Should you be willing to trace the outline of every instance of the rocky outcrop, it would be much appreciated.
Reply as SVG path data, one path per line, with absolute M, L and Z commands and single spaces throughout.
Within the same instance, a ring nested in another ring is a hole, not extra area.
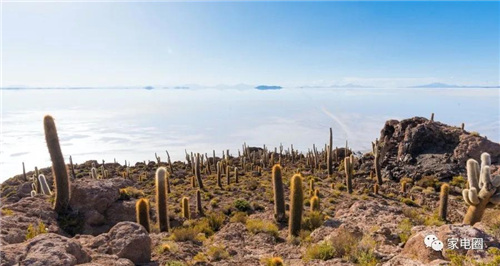
M 479 159 L 481 153 L 488 152 L 491 156 L 492 164 L 500 163 L 500 145 L 480 136 L 476 133 L 471 133 L 460 128 L 433 121 L 420 117 L 416 117 L 399 121 L 397 120 L 388 120 L 381 131 L 380 139 L 385 147 L 386 151 L 386 155 L 381 162 L 383 169 L 383 174 L 387 177 L 398 180 L 405 176 L 419 180 L 421 177 L 433 175 L 440 179 L 449 179 L 465 172 L 465 162 L 470 158 Z
M 91 261 L 91 258 L 78 242 L 72 239 L 59 235 L 51 233 L 39 235 L 27 242 L 9 245 L 2 247 L 0 256 L 1 258 L 1 265 L 37 265 L 41 266 L 50 265 L 73 265 L 85 263 Z
M 121 222 L 116 225 L 107 233 L 102 234 L 96 237 L 77 237 L 78 240 L 85 246 L 100 254 L 106 254 L 115 255 L 120 258 L 128 259 L 136 264 L 149 262 L 151 259 L 151 238 L 145 229 L 139 224 L 131 222 Z
M 3 205 L 4 214 L 0 218 L 1 226 L 0 233 L 0 239 L 2 244 L 7 244 L 20 243 L 26 240 L 27 229 L 30 225 L 37 227 L 41 221 L 50 233 L 65 234 L 59 227 L 57 221 L 57 215 L 53 210 L 48 196 L 42 195 L 38 195 L 36 196 L 23 198 L 17 202 L 10 204 Z
M 80 233 L 85 234 L 97 235 L 106 232 L 120 220 L 115 219 L 117 215 L 116 211 L 119 210 L 123 211 L 123 203 L 119 202 L 120 194 L 119 189 L 134 185 L 132 180 L 117 178 L 112 179 L 103 179 L 99 180 L 93 179 L 77 179 L 72 183 L 71 198 L 70 205 L 72 209 L 80 214 L 83 218 L 83 222 L 82 229 Z M 134 206 L 130 204 L 127 211 L 120 213 L 121 221 L 126 220 L 131 221 L 135 220 L 135 215 Z M 127 214 L 131 217 L 123 217 L 124 214 Z

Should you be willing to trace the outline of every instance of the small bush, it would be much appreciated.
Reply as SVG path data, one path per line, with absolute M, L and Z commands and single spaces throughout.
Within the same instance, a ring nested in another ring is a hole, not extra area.
M 220 261 L 220 260 L 229 258 L 229 254 L 226 250 L 226 247 L 222 246 L 211 246 L 208 248 L 207 255 L 210 257 L 211 261 Z
M 132 198 L 136 198 L 136 199 L 144 197 L 145 195 L 143 191 L 138 189 L 134 187 L 128 187 L 120 189 L 120 195 L 119 199 L 122 200 L 129 200 Z
M 335 249 L 332 245 L 331 243 L 325 241 L 318 244 L 315 244 L 308 246 L 305 252 L 304 259 L 306 261 L 312 260 L 316 259 L 325 261 L 334 258 L 335 253 Z
M 400 201 L 405 204 L 409 206 L 418 206 L 418 204 L 417 204 L 412 200 L 408 198 L 401 198 L 401 200 Z
M 194 241 L 198 238 L 197 237 L 200 232 L 198 228 L 190 227 L 180 227 L 172 230 L 171 240 L 182 242 L 189 241 Z
M 218 206 L 219 201 L 218 198 L 212 198 L 214 199 L 210 200 L 209 205 L 210 203 L 210 206 L 214 208 Z
M 467 182 L 463 176 L 455 176 L 450 183 L 450 185 L 458 187 L 463 189 L 464 188 L 466 187 L 466 182 Z
M 251 210 L 251 208 L 249 202 L 243 199 L 237 199 L 239 200 L 235 200 L 234 203 L 235 208 L 239 210 L 240 211 L 246 212 L 250 210 Z
M 417 185 L 425 188 L 432 187 L 435 189 L 439 189 L 440 187 L 440 183 L 438 179 L 434 176 L 423 176 L 418 182 L 417 180 Z
M 219 213 L 208 213 L 205 218 L 208 222 L 208 224 L 210 227 L 214 232 L 219 231 L 223 224 L 225 219 L 225 217 L 223 214 Z
M 263 258 L 261 259 L 261 263 L 266 266 L 284 266 L 284 263 L 282 258 L 280 257 L 269 257 L 267 258 Z
M 247 230 L 254 234 L 260 233 L 260 232 L 268 234 L 274 237 L 278 237 L 278 227 L 273 223 L 268 221 L 264 221 L 259 219 L 248 219 L 246 223 L 246 226 Z
M 251 207 L 252 205 L 253 210 L 257 211 L 261 211 L 265 209 L 265 207 L 256 202 L 252 202 Z
M 312 231 L 320 227 L 323 223 L 324 219 L 324 215 L 317 211 L 313 211 L 315 212 L 311 212 L 306 216 L 304 217 L 302 225 L 302 228 L 306 230 Z
M 347 189 L 346 185 L 342 184 L 344 183 L 336 183 L 335 187 L 339 190 L 342 191 L 348 190 Z
M 401 232 L 399 235 L 400 241 L 404 243 L 408 240 L 411 235 L 411 229 L 413 225 L 412 224 L 410 220 L 411 219 L 406 218 L 402 220 L 398 226 L 398 228 Z
M 167 242 L 169 243 L 161 243 L 156 249 L 157 254 L 162 254 L 168 252 L 177 252 L 178 248 L 177 244 L 176 244 L 172 242 Z
M 231 217 L 230 222 L 235 223 L 240 222 L 238 223 L 246 224 L 247 218 L 247 213 L 243 212 L 237 212 Z
M 47 233 L 47 230 L 45 224 L 41 221 L 40 220 L 36 228 L 35 226 L 34 228 L 33 224 L 30 223 L 27 229 L 26 240 L 32 239 L 38 235 L 45 233 Z
M 167 261 L 165 265 L 166 266 L 184 266 L 188 264 L 183 263 L 185 262 L 179 261 Z
M 1 210 L 1 215 L 4 216 L 11 216 L 13 215 L 13 211 L 9 209 L 5 208 L 4 208 L 2 209 Z

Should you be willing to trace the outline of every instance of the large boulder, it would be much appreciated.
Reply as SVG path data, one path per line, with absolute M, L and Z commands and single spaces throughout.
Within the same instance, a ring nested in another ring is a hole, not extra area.
M 91 239 L 82 238 L 81 242 L 84 241 L 88 247 L 94 250 L 98 253 L 115 255 L 120 258 L 126 258 L 136 264 L 149 262 L 151 259 L 151 239 L 147 231 L 139 224 L 132 222 L 121 222 L 117 224 L 108 232 Z
M 490 153 L 492 164 L 496 164 L 500 163 L 500 144 L 491 141 L 474 133 L 469 132 L 458 127 L 450 126 L 439 122 L 431 121 L 422 117 L 416 117 L 399 121 L 397 120 L 390 120 L 386 122 L 381 132 L 380 138 L 386 150 L 385 156 L 381 162 L 384 175 L 397 180 L 405 176 L 413 178 L 417 180 L 424 176 L 435 176 L 440 179 L 449 179 L 453 177 L 464 173 L 466 161 L 470 158 L 479 160 L 480 154 L 484 152 Z
M 71 185 L 71 196 L 70 205 L 72 209 L 77 212 L 83 217 L 82 222 L 83 222 L 81 234 L 86 234 L 97 235 L 106 232 L 119 221 L 113 218 L 116 211 L 112 211 L 109 215 L 107 211 L 115 209 L 114 205 L 117 204 L 120 197 L 119 189 L 134 185 L 132 180 L 120 178 L 106 179 L 94 179 L 82 178 L 74 181 Z M 125 213 L 131 214 L 130 210 Z M 127 220 L 134 219 L 132 218 L 128 218 Z
M 91 258 L 78 242 L 72 239 L 59 235 L 51 233 L 39 235 L 27 242 L 16 244 L 6 245 L 2 245 L 0 257 L 3 265 L 38 265 L 42 266 L 47 265 L 75 265 L 90 262 Z

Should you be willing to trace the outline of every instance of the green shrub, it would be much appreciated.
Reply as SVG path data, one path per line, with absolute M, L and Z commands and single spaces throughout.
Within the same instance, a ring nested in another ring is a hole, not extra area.
M 27 241 L 28 240 L 31 239 L 37 236 L 38 235 L 45 233 L 47 233 L 47 230 L 45 224 L 41 221 L 40 220 L 36 228 L 35 226 L 34 228 L 33 224 L 30 223 L 27 229 L 27 233 L 25 237 Z
M 193 241 L 197 240 L 197 237 L 199 233 L 200 233 L 199 228 L 191 227 L 180 227 L 172 230 L 171 240 L 182 242 L 189 241 Z
M 450 183 L 450 185 L 458 187 L 463 189 L 464 188 L 466 187 L 466 182 L 467 182 L 463 176 L 455 176 Z
M 243 212 L 237 212 L 231 217 L 230 222 L 235 223 L 239 222 L 240 223 L 246 224 L 247 218 L 247 213 Z
M 128 200 L 132 198 L 134 198 L 138 199 L 144 197 L 145 195 L 143 191 L 131 186 L 132 187 L 129 187 L 123 188 L 119 190 L 120 194 L 119 200 Z
M 266 266 L 283 266 L 284 264 L 283 259 L 280 257 L 265 257 L 261 259 L 261 263 Z
M 325 261 L 334 258 L 335 254 L 335 249 L 332 245 L 332 244 L 326 241 L 325 241 L 318 244 L 315 244 L 308 246 L 305 252 L 304 259 L 306 261 L 312 260 L 316 259 Z
M 251 210 L 251 208 L 249 202 L 243 199 L 238 199 L 234 201 L 234 206 L 237 210 L 241 211 L 246 212 L 250 210 Z
M 302 228 L 305 230 L 313 231 L 314 230 L 322 225 L 324 220 L 324 215 L 321 213 L 317 211 L 313 211 L 315 212 L 311 212 L 303 218 Z
M 423 176 L 418 182 L 417 180 L 417 185 L 425 188 L 432 187 L 435 189 L 439 189 L 440 187 L 440 183 L 437 177 L 433 176 Z
M 404 243 L 408 240 L 411 235 L 411 229 L 413 225 L 412 224 L 410 220 L 411 219 L 406 218 L 402 220 L 398 226 L 398 228 L 401 232 L 399 235 L 400 241 Z
M 208 224 L 210 227 L 214 232 L 219 231 L 223 224 L 225 219 L 225 217 L 223 214 L 219 213 L 208 213 L 205 218 L 208 222 Z
M 257 219 L 248 219 L 246 222 L 246 226 L 247 230 L 254 234 L 260 233 L 260 232 L 268 234 L 274 237 L 278 237 L 278 228 L 274 223 Z
M 405 204 L 409 206 L 418 206 L 418 204 L 417 204 L 412 200 L 408 198 L 401 198 L 401 200 L 400 201 Z
M 210 257 L 211 261 L 220 261 L 220 260 L 229 258 L 229 254 L 226 250 L 226 247 L 222 246 L 214 245 L 215 246 L 211 246 L 208 248 L 207 255 Z
M 166 266 L 184 266 L 188 264 L 183 263 L 185 262 L 179 261 L 167 261 L 165 265 Z

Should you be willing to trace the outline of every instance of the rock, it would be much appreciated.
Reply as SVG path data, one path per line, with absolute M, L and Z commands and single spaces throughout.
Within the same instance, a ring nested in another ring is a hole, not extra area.
M 107 233 L 102 234 L 90 240 L 80 236 L 81 242 L 87 243 L 88 247 L 95 250 L 99 253 L 106 254 L 112 254 L 117 256 L 120 258 L 125 258 L 130 260 L 136 264 L 149 262 L 151 259 L 151 239 L 145 229 L 137 223 L 131 222 L 121 222 L 117 224 Z
M 104 265 L 109 266 L 133 266 L 135 265 L 131 260 L 123 258 L 119 258 L 118 256 L 114 255 L 99 254 L 95 253 L 97 254 L 92 255 L 92 261 L 88 263 L 81 264 L 81 265 L 88 266 L 100 266 Z
M 413 235 L 406 243 L 401 254 L 406 257 L 415 259 L 421 262 L 428 263 L 437 260 L 449 260 L 447 253 L 450 250 L 448 246 L 448 240 L 453 239 L 457 239 L 457 247 L 453 251 L 458 254 L 476 258 L 475 256 L 484 257 L 484 250 L 490 247 L 499 247 L 500 245 L 497 239 L 480 229 L 467 225 L 446 224 L 439 227 L 434 227 L 430 228 L 421 226 L 412 228 Z M 468 239 L 472 241 L 473 238 L 479 239 L 483 239 L 484 246 L 482 250 L 478 251 L 461 247 L 460 243 L 460 239 Z M 443 242 L 444 247 L 442 251 L 435 251 L 431 248 L 424 245 L 424 238 L 429 235 L 435 235 L 439 240 Z
M 81 178 L 74 181 L 71 185 L 72 189 L 71 196 L 70 205 L 72 209 L 84 217 L 83 222 L 82 229 L 80 233 L 85 234 L 97 235 L 108 231 L 113 226 L 121 220 L 109 219 L 117 215 L 115 202 L 116 204 L 120 196 L 119 189 L 134 185 L 132 180 L 120 178 L 104 179 L 95 180 L 95 179 Z M 131 214 L 128 210 L 127 214 Z
M 8 244 L 19 243 L 25 241 L 27 230 L 30 224 L 36 227 L 41 221 L 48 230 L 46 231 L 65 235 L 58 225 L 57 220 L 57 213 L 52 208 L 48 196 L 42 195 L 38 195 L 34 197 L 26 197 L 14 203 L 5 205 L 1 208 L 13 211 L 13 215 L 1 215 L 0 220 L 2 225 L 0 231 L 1 232 L 0 237 L 2 244 Z
M 19 263 L 21 265 L 38 265 L 42 266 L 47 265 L 75 265 L 90 262 L 91 258 L 78 242 L 72 239 L 52 233 L 48 233 L 39 235 L 25 243 L 2 246 L 1 259 L 2 257 L 2 265 L 14 265 Z
M 422 117 L 415 117 L 399 121 L 395 120 L 388 120 L 381 131 L 380 140 L 382 140 L 387 150 L 386 156 L 382 159 L 381 164 L 384 169 L 382 173 L 386 176 L 392 175 L 397 180 L 405 176 L 418 180 L 422 177 L 428 175 L 433 175 L 441 179 L 450 179 L 465 172 L 465 164 L 467 159 L 472 158 L 478 160 L 482 152 L 490 152 L 492 164 L 500 163 L 500 144 L 492 142 L 484 138 L 466 131 L 462 131 L 459 127 L 454 127 L 438 122 L 431 122 L 427 119 Z M 367 158 L 363 158 L 364 164 L 367 164 Z M 363 164 L 360 168 L 364 169 L 366 168 Z

